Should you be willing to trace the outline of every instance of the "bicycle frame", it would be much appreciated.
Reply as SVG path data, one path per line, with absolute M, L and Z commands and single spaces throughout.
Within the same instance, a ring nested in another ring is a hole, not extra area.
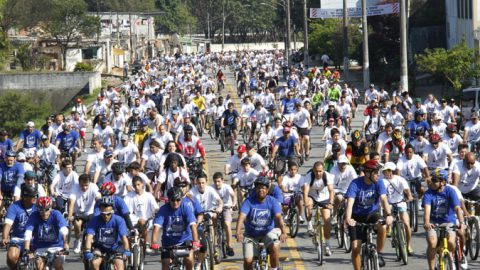
M 259 254 L 254 256 L 254 260 L 253 269 L 257 270 L 261 270 L 268 269 L 268 267 L 270 263 L 270 255 L 268 252 L 267 247 L 265 247 L 264 243 L 255 241 L 256 240 L 248 238 L 244 240 L 248 243 L 252 243 Z
M 448 240 L 447 227 L 443 226 L 438 226 L 438 224 L 435 224 L 435 230 L 439 232 L 439 235 L 437 243 L 436 252 L 438 259 L 437 257 L 438 270 L 443 270 L 446 268 L 445 263 L 446 262 L 442 259 L 447 256 L 449 257 L 447 258 L 452 258 L 451 254 L 448 248 Z

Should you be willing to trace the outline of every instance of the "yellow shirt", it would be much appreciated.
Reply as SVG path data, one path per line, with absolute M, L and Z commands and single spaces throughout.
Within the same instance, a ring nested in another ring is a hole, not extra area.
M 206 101 L 204 97 L 202 96 L 198 97 L 194 97 L 192 100 L 192 101 L 199 110 L 201 111 L 206 109 L 205 106 Z

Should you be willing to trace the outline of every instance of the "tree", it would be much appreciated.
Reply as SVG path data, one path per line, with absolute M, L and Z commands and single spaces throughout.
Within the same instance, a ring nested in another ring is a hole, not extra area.
M 100 22 L 98 17 L 88 15 L 86 11 L 87 6 L 83 0 L 50 0 L 52 7 L 48 12 L 48 14 L 42 24 L 42 27 L 49 36 L 53 38 L 60 47 L 63 59 L 63 69 L 65 68 L 66 60 L 66 54 L 71 45 L 71 42 L 82 36 L 92 36 L 100 34 Z
M 416 55 L 417 64 L 420 71 L 427 72 L 431 74 L 440 76 L 451 84 L 455 90 L 459 91 L 464 88 L 470 85 L 472 79 L 480 77 L 480 58 L 478 52 L 473 48 L 468 48 L 466 41 L 462 39 L 462 42 L 456 45 L 452 49 L 448 50 L 442 48 L 426 49 L 424 54 Z
M 156 8 L 166 13 L 155 18 L 156 25 L 158 30 L 165 33 L 177 33 L 184 34 L 188 33 L 191 29 L 195 29 L 197 23 L 196 18 L 191 15 L 186 5 L 182 1 L 176 0 L 156 0 Z

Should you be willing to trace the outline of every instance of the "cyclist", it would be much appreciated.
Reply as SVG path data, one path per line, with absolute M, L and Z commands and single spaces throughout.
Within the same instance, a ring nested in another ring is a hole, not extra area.
M 382 131 L 386 124 L 385 120 L 384 119 L 380 114 L 380 110 L 378 106 L 374 106 L 373 109 L 372 114 L 367 116 L 364 121 L 362 130 L 364 131 L 366 135 L 365 135 L 367 142 L 371 142 L 371 141 L 376 139 L 378 134 Z
M 292 199 L 296 198 L 296 205 L 298 209 L 298 213 L 303 213 L 304 213 L 304 209 L 302 193 L 302 188 L 301 190 L 302 182 L 302 175 L 298 173 L 298 168 L 299 168 L 298 164 L 294 161 L 288 161 L 288 172 L 283 177 L 282 184 L 280 188 L 283 193 L 284 197 L 284 205 L 288 205 L 287 200 L 288 202 Z M 304 219 L 302 215 L 303 214 L 299 214 L 299 219 L 300 223 L 304 224 Z
M 424 128 L 418 128 L 415 133 L 417 137 L 416 136 L 415 140 L 411 141 L 410 142 L 414 148 L 415 155 L 416 154 L 417 154 L 423 157 L 423 155 L 428 145 L 429 147 L 430 143 L 425 137 L 424 138 L 425 132 L 423 129 Z
M 408 250 L 408 254 L 412 255 L 413 251 L 411 243 L 411 237 L 410 218 L 407 209 L 407 203 L 413 199 L 409 186 L 408 182 L 402 177 L 394 174 L 397 168 L 394 162 L 386 162 L 382 170 L 384 176 L 379 180 L 382 180 L 387 192 L 388 201 L 392 206 L 397 208 L 400 218 L 404 225 Z
M 354 179 L 349 186 L 345 195 L 347 202 L 345 217 L 351 241 L 352 252 L 351 257 L 355 270 L 361 270 L 361 260 L 360 256 L 361 242 L 366 241 L 367 233 L 363 226 L 356 226 L 356 222 L 369 223 L 376 223 L 380 218 L 380 202 L 386 219 L 386 224 L 390 226 L 393 220 L 391 215 L 390 206 L 388 202 L 386 189 L 382 181 L 378 181 L 380 166 L 379 162 L 373 159 L 371 159 L 362 165 L 363 169 L 365 175 Z M 386 236 L 386 227 L 380 224 L 377 227 L 377 243 L 378 257 L 380 268 L 386 265 L 383 257 L 383 253 Z
M 429 175 L 428 168 L 424 160 L 418 155 L 414 153 L 414 148 L 411 144 L 407 144 L 405 148 L 405 155 L 401 157 L 398 161 L 396 166 L 397 168 L 396 174 L 406 179 L 411 185 L 415 185 L 417 192 L 421 195 L 425 192 L 421 181 L 414 181 L 417 180 L 424 179 L 428 179 Z
M 34 188 L 27 186 L 23 186 L 21 192 L 21 200 L 13 203 L 9 208 L 6 214 L 4 223 L 3 232 L 2 245 L 7 246 L 7 264 L 10 270 L 17 269 L 17 265 L 19 261 L 21 253 L 23 253 L 24 245 L 23 245 L 27 220 L 33 212 L 37 211 L 36 204 L 38 193 Z
M 6 153 L 14 149 L 14 145 L 13 141 L 9 138 L 7 137 L 9 136 L 8 132 L 4 129 L 0 130 L 0 161 L 4 161 L 6 157 Z
M 236 207 L 237 197 L 236 199 L 236 194 L 230 185 L 225 184 L 224 181 L 223 176 L 221 172 L 217 172 L 213 174 L 213 182 L 212 186 L 218 194 L 223 202 L 223 213 L 222 211 L 223 218 L 223 223 L 222 225 L 225 231 L 225 238 L 227 245 L 226 249 L 227 251 L 227 255 L 232 257 L 235 254 L 233 248 L 231 222 L 232 224 L 232 209 Z
M 125 172 L 124 164 L 120 162 L 114 162 L 111 167 L 111 171 L 105 178 L 103 182 L 104 183 L 108 182 L 112 182 L 115 186 L 116 190 L 115 195 L 120 196 L 118 197 L 124 198 L 127 194 L 127 192 L 129 192 L 133 191 L 132 183 L 131 180 L 132 180 Z
M 423 131 L 427 131 L 431 129 L 430 126 L 427 121 L 424 120 L 424 113 L 421 111 L 416 111 L 414 114 L 414 119 L 410 121 L 407 125 L 406 134 L 409 134 L 409 140 L 410 142 L 416 139 L 417 135 L 416 131 L 421 128 Z
M 453 124 L 449 124 L 446 128 L 446 134 L 442 137 L 442 141 L 446 143 L 446 144 L 450 149 L 452 153 L 452 156 L 457 156 L 458 154 L 458 146 L 463 143 L 463 139 L 460 135 L 456 133 L 457 129 L 455 125 Z
M 129 250 L 128 231 L 124 221 L 122 218 L 114 214 L 113 206 L 114 202 L 111 196 L 105 196 L 100 201 L 100 215 L 93 216 L 88 224 L 85 231 L 85 247 L 83 255 L 84 260 L 91 265 L 94 270 L 99 270 L 105 255 L 115 256 L 114 262 L 114 269 L 120 270 L 124 270 L 124 261 L 131 256 L 131 252 Z
M 297 102 L 295 105 L 295 109 L 293 119 L 293 124 L 297 129 L 300 136 L 299 141 L 300 139 L 300 150 L 305 156 L 305 160 L 309 161 L 310 151 L 310 131 L 312 127 L 312 123 L 310 115 L 307 109 L 303 108 L 301 103 Z
M 68 226 L 67 222 L 59 211 L 52 209 L 52 201 L 50 197 L 40 197 L 37 201 L 37 209 L 39 210 L 31 213 L 25 226 L 25 230 L 23 260 L 27 262 L 31 251 L 35 252 L 35 254 L 42 254 L 47 251 L 54 252 L 58 252 L 69 249 L 68 236 Z M 65 260 L 64 256 L 59 254 L 55 259 L 53 263 L 54 270 L 58 270 L 63 269 L 63 264 Z M 45 260 L 40 258 L 35 261 L 36 265 L 36 269 L 44 269 Z
M 241 160 L 247 156 L 246 151 L 246 147 L 243 143 L 237 147 L 237 155 L 234 155 L 229 158 L 226 163 L 225 166 L 224 170 L 226 175 L 231 175 L 231 179 L 235 179 L 237 175 L 241 168 Z
M 257 153 L 255 144 L 254 142 L 250 142 L 246 144 L 247 157 L 246 155 L 246 157 L 250 159 L 251 167 L 257 171 L 260 172 L 269 170 L 268 169 L 268 167 L 264 159 L 261 155 Z
M 184 136 L 180 137 L 177 143 L 177 147 L 180 153 L 186 158 L 201 158 L 203 163 L 205 162 L 206 153 L 200 138 L 197 136 L 193 135 L 193 130 L 192 126 L 186 125 L 183 130 L 184 132 Z
M 232 103 L 228 103 L 228 109 L 224 111 L 221 117 L 220 126 L 223 130 L 225 127 L 225 137 L 229 137 L 226 135 L 228 135 L 232 134 L 236 145 L 237 143 L 238 145 L 237 138 L 237 126 L 240 126 L 240 116 L 236 110 L 234 110 L 234 104 Z
M 37 156 L 39 160 L 39 169 L 44 171 L 45 177 L 48 183 L 50 185 L 57 174 L 57 168 L 58 158 L 61 154 L 58 148 L 53 144 L 49 140 L 47 135 L 42 135 L 42 145 L 37 152 Z
M 466 123 L 465 125 L 463 138 L 465 142 L 469 143 L 469 151 L 473 151 L 474 147 L 477 145 L 480 140 L 480 121 L 478 121 L 478 113 L 474 111 L 471 115 L 471 120 Z
M 140 120 L 139 127 L 134 134 L 133 142 L 137 147 L 138 148 L 140 153 L 144 153 L 143 152 L 144 143 L 152 132 L 152 131 L 153 130 L 148 127 L 148 120 L 144 118 Z
M 114 148 L 115 146 L 115 134 L 113 130 L 109 124 L 109 120 L 106 116 L 102 116 L 100 119 L 99 125 L 95 126 L 93 130 L 92 143 L 97 138 L 99 139 L 102 145 L 106 150 L 110 147 Z
M 330 172 L 334 177 L 334 190 L 335 196 L 333 208 L 333 218 L 332 220 L 334 224 L 336 221 L 336 216 L 338 212 L 339 205 L 344 201 L 344 195 L 346 194 L 348 187 L 352 181 L 358 177 L 357 173 L 354 168 L 354 167 L 350 165 L 348 159 L 345 155 L 341 155 L 338 159 L 337 165 L 332 168 Z
M 89 174 L 93 176 L 96 170 L 96 168 L 100 162 L 103 158 L 103 157 L 105 150 L 102 145 L 102 142 L 98 138 L 92 140 L 92 151 L 88 154 L 86 163 L 84 171 L 84 173 Z
M 27 128 L 20 133 L 18 143 L 17 141 L 16 149 L 18 152 L 21 148 L 25 154 L 30 153 L 35 153 L 41 141 L 41 137 L 42 135 L 40 131 L 36 129 L 35 130 L 35 126 L 34 122 L 30 121 L 29 121 L 26 126 Z
M 340 130 L 335 127 L 336 128 L 332 128 L 330 132 L 331 137 L 332 138 L 326 141 L 325 152 L 324 156 L 327 157 L 332 153 L 333 144 L 337 143 L 340 145 L 342 154 L 345 154 L 347 146 L 347 142 L 342 138 L 340 136 Z
M 452 161 L 452 153 L 449 147 L 441 141 L 440 135 L 435 133 L 429 134 L 429 139 L 430 145 L 426 147 L 425 151 L 423 153 L 423 158 L 427 164 L 428 168 L 439 168 L 444 169 L 448 168 L 448 161 Z
M 7 151 L 6 158 L 5 162 L 0 163 L 0 175 L 1 179 L 0 184 L 0 201 L 1 205 L 0 210 L 3 206 L 3 198 L 9 198 L 13 200 L 14 194 L 14 189 L 17 184 L 22 182 L 24 177 L 25 172 L 23 166 L 20 162 L 15 161 L 16 156 L 16 152 L 12 151 Z
M 405 142 L 402 136 L 401 131 L 397 129 L 392 134 L 392 140 L 389 141 L 385 143 L 383 155 L 384 159 L 383 159 L 385 163 L 388 162 L 394 162 L 396 163 L 400 157 L 404 155 Z
M 76 254 L 80 253 L 82 243 L 81 236 L 82 226 L 88 223 L 91 217 L 94 213 L 94 208 L 96 200 L 101 198 L 101 195 L 98 191 L 98 186 L 91 182 L 91 177 L 87 174 L 83 174 L 79 176 L 78 183 L 74 186 L 69 198 L 68 211 L 68 221 L 73 222 L 74 232 L 75 234 L 74 251 Z
M 279 240 L 284 243 L 286 239 L 285 227 L 283 220 L 281 207 L 277 200 L 267 194 L 270 186 L 270 180 L 264 176 L 260 176 L 255 181 L 255 191 L 254 195 L 247 198 L 241 206 L 236 228 L 236 233 L 238 242 L 243 243 L 244 258 L 243 262 L 245 270 L 253 270 L 253 260 L 254 254 L 257 254 L 253 245 L 248 239 L 252 239 L 264 243 L 270 255 L 271 270 L 278 270 L 280 254 Z M 242 232 L 242 226 L 245 226 L 245 232 Z M 276 223 L 279 228 L 274 228 Z
M 115 185 L 111 182 L 104 182 L 100 188 L 99 192 L 103 198 L 108 196 L 112 197 L 114 203 L 113 206 L 114 214 L 121 217 L 125 220 L 126 225 L 129 230 L 133 230 L 134 227 L 130 218 L 130 212 L 129 208 L 125 202 L 125 200 L 114 194 L 116 193 L 116 189 Z M 96 200 L 94 208 L 94 215 L 100 215 L 100 205 L 99 200 Z
M 431 179 L 429 183 L 429 189 L 425 192 L 422 203 L 424 208 L 424 227 L 427 237 L 427 254 L 428 266 L 430 270 L 434 270 L 435 266 L 437 241 L 438 240 L 436 232 L 434 229 L 435 224 L 443 224 L 447 225 L 448 239 L 448 247 L 450 254 L 454 254 L 455 246 L 455 238 L 456 234 L 452 227 L 458 220 L 461 231 L 465 230 L 464 217 L 458 197 L 454 189 L 447 185 L 448 173 L 446 170 L 440 169 L 436 169 L 430 173 Z
M 324 159 L 324 167 L 325 171 L 330 172 L 334 166 L 338 164 L 338 158 L 342 155 L 341 151 L 342 149 L 340 144 L 336 142 L 335 141 L 332 145 L 331 150 L 331 154 Z
M 462 162 L 458 162 L 453 166 L 452 175 L 452 183 L 459 188 L 464 197 L 476 201 L 480 201 L 480 186 L 478 185 L 478 181 L 480 177 L 480 163 L 476 159 L 475 154 L 469 151 Z
M 78 179 L 79 177 L 77 173 L 73 170 L 73 166 L 71 160 L 64 160 L 61 165 L 61 169 L 59 173 L 55 177 L 52 182 L 50 186 L 50 192 L 51 196 L 55 199 L 56 205 L 55 209 L 56 209 L 63 213 L 65 210 L 65 204 L 68 200 L 75 184 L 78 184 Z
M 295 113 L 295 105 L 297 101 L 294 97 L 294 91 L 291 90 L 286 93 L 286 97 L 282 99 L 281 105 L 279 108 L 280 113 L 289 121 L 292 120 Z
M 389 123 L 388 122 L 385 126 L 384 131 L 379 134 L 376 141 L 374 150 L 377 152 L 382 153 L 385 151 L 385 147 L 386 143 L 392 140 L 392 135 L 394 131 L 394 128 L 393 124 Z M 397 129 L 401 130 L 401 127 L 396 127 L 395 129 Z
M 77 157 L 79 141 L 80 137 L 78 133 L 74 130 L 72 130 L 72 126 L 70 122 L 67 122 L 62 125 L 62 131 L 57 135 L 55 145 L 64 155 L 71 157 L 73 165 L 75 162 Z
M 345 154 L 348 159 L 349 163 L 357 170 L 364 163 L 369 160 L 369 150 L 367 142 L 362 138 L 362 134 L 359 130 L 355 130 L 351 135 L 351 142 L 347 143 L 347 148 Z
M 401 126 L 399 127 L 404 127 L 405 123 L 405 120 L 400 112 L 398 112 L 397 106 L 396 104 L 392 104 L 390 107 L 390 110 L 385 118 L 387 123 L 391 123 L 394 127 Z
M 114 151 L 113 152 L 113 158 L 125 164 L 129 164 L 135 161 L 140 161 L 140 154 L 137 146 L 133 143 L 129 141 L 129 137 L 126 133 L 121 136 L 120 142 L 116 147 Z
M 194 209 L 191 203 L 184 199 L 184 195 L 181 189 L 177 187 L 172 187 L 167 192 L 168 202 L 160 208 L 155 217 L 151 243 L 154 249 L 158 248 L 157 240 L 160 229 L 162 229 L 162 238 L 161 240 L 163 249 L 161 255 L 162 269 L 169 269 L 171 262 L 172 254 L 170 250 L 164 248 L 183 246 L 189 247 L 191 242 L 193 249 L 198 249 L 200 246 L 197 228 L 197 221 Z M 184 258 L 184 262 L 186 270 L 193 270 L 194 262 L 193 250 L 190 250 L 189 256 Z
M 321 209 L 321 215 L 324 222 L 324 236 L 326 240 L 325 252 L 326 256 L 330 256 L 332 253 L 330 246 L 330 233 L 331 225 L 330 221 L 331 213 L 334 203 L 334 180 L 335 176 L 325 171 L 323 165 L 319 160 L 313 166 L 312 170 L 305 175 L 302 180 L 302 187 L 304 204 L 306 209 L 307 229 L 308 234 L 312 237 L 314 232 L 312 218 L 312 211 L 314 204 L 318 204 Z
M 109 149 L 103 152 L 103 159 L 98 160 L 93 177 L 93 182 L 98 184 L 99 185 L 105 181 L 105 178 L 111 173 L 112 169 L 114 163 L 118 163 L 118 161 L 114 159 L 113 158 L 113 151 Z
M 24 186 L 28 186 L 33 188 L 38 192 L 39 196 L 46 196 L 46 194 L 45 190 L 43 186 L 38 184 L 37 181 L 37 175 L 35 172 L 31 171 L 26 171 L 24 175 L 24 179 L 22 182 L 18 182 L 17 185 L 14 190 L 14 201 L 16 201 L 20 200 L 21 196 L 21 191 Z
M 158 211 L 159 207 L 153 195 L 149 192 L 145 192 L 145 184 L 140 176 L 134 176 L 132 180 L 132 184 L 134 188 L 134 191 L 130 191 L 125 198 L 126 209 L 133 209 L 129 216 L 132 224 L 136 228 L 137 228 L 140 234 L 145 241 L 146 252 L 151 254 L 150 244 L 147 240 L 148 228 L 148 221 L 154 217 L 156 212 Z

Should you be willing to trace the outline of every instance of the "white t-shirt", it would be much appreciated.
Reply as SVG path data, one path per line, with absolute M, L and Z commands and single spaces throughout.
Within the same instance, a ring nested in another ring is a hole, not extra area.
M 105 150 L 102 148 L 100 152 L 93 150 L 88 154 L 87 161 L 91 163 L 90 172 L 88 173 L 94 173 L 96 169 L 97 165 L 98 167 L 101 160 L 102 162 L 103 158 L 103 155 Z
M 391 113 L 391 111 L 387 114 L 386 118 L 386 122 L 388 123 L 392 123 L 396 128 L 396 126 L 400 126 L 402 125 L 402 121 L 404 118 L 401 113 L 398 112 L 398 111 L 394 114 Z
M 470 142 L 476 142 L 480 140 L 480 121 L 476 121 L 478 122 L 475 124 L 473 122 L 469 121 L 465 124 L 465 132 L 468 132 L 468 136 L 467 141 Z
M 240 158 L 237 153 L 228 159 L 226 165 L 229 169 L 230 172 L 235 172 L 237 175 L 240 170 L 241 170 L 241 166 L 240 164 L 241 160 L 247 156 L 248 155 L 244 155 Z
M 422 137 L 421 141 L 419 141 L 419 138 L 421 137 L 417 137 L 416 139 L 411 142 L 411 143 L 414 148 L 414 153 L 418 154 L 422 153 L 422 156 L 428 146 L 430 146 L 430 142 L 426 139 Z
M 310 113 L 305 108 L 301 108 L 300 111 L 295 110 L 295 111 L 293 118 L 293 124 L 300 128 L 308 128 L 308 120 L 310 117 Z
M 453 138 L 447 135 L 443 136 L 442 140 L 450 149 L 454 156 L 458 155 L 458 145 L 462 143 L 463 142 L 463 138 L 458 134 L 455 134 Z
M 114 180 L 112 172 L 105 177 L 104 182 L 111 182 L 115 185 L 116 189 L 115 195 L 122 197 L 122 198 L 125 197 L 128 192 L 127 187 L 128 186 L 132 186 L 131 178 L 125 173 L 123 173 L 119 180 Z
M 37 151 L 37 156 L 41 159 L 39 160 L 44 160 L 52 164 L 55 164 L 56 162 L 57 156 L 59 156 L 61 154 L 59 150 L 55 145 L 51 144 L 50 144 L 48 148 L 42 147 Z
M 16 197 L 20 198 L 21 196 L 21 184 L 25 182 L 21 181 L 15 186 L 14 191 L 14 197 Z M 38 184 L 37 186 L 38 196 L 40 197 L 47 196 L 45 190 L 41 184 Z
M 346 193 L 349 186 L 353 179 L 357 179 L 358 175 L 352 165 L 347 165 L 345 171 L 341 172 L 338 164 L 331 169 L 330 174 L 334 175 L 334 189 L 335 193 Z
M 427 157 L 427 165 L 428 167 L 439 168 L 448 168 L 448 163 L 447 156 L 452 153 L 449 147 L 443 143 L 439 143 L 438 148 L 434 149 L 432 145 L 428 146 L 425 150 L 423 154 L 423 155 Z
M 239 171 L 236 177 L 239 181 L 240 187 L 249 187 L 253 186 L 254 182 L 257 177 L 259 173 L 259 172 L 252 168 L 249 168 L 251 169 L 247 172 L 246 172 L 242 169 Z
M 140 219 L 145 220 L 145 221 L 149 219 L 154 217 L 155 214 L 159 207 L 154 197 L 151 193 L 147 192 L 143 192 L 141 195 L 137 195 L 134 190 L 130 192 L 128 192 L 124 200 L 127 206 L 130 211 L 130 218 L 133 225 L 136 225 Z
M 223 202 L 223 206 L 226 207 L 231 207 L 233 204 L 233 202 L 231 194 L 235 193 L 234 192 L 231 186 L 226 184 L 222 184 L 222 186 L 218 190 L 214 185 L 210 186 L 215 190 L 222 200 Z
M 333 142 L 332 140 L 328 140 L 326 143 L 325 154 L 325 158 L 328 155 L 332 153 L 332 146 Z M 339 139 L 337 142 L 340 144 L 341 148 L 341 154 L 344 155 L 345 155 L 346 147 L 347 149 L 347 144 L 343 139 Z
M 177 171 L 175 172 L 170 171 L 170 169 L 165 169 L 161 171 L 157 179 L 158 183 L 162 183 L 166 182 L 166 190 L 170 189 L 173 185 L 174 181 L 177 177 L 184 179 L 184 181 L 190 182 L 189 176 L 187 170 L 178 167 Z
M 267 165 L 266 164 L 265 161 L 261 155 L 257 153 L 256 153 L 250 157 L 247 157 L 250 159 L 250 163 L 251 167 L 257 171 L 263 171 L 263 166 Z
M 54 178 L 51 184 L 55 186 L 55 192 L 61 196 L 66 199 L 68 199 L 75 185 L 78 184 L 78 174 L 74 171 L 73 171 L 67 176 L 64 175 L 63 171 L 60 171 Z
M 386 124 L 384 119 L 380 116 L 367 116 L 364 121 L 364 125 L 367 125 L 366 128 L 366 132 L 372 134 L 376 133 L 379 130 L 381 126 L 385 126 Z M 369 121 L 370 123 L 368 126 Z M 371 118 L 371 122 L 370 121 Z
M 135 161 L 136 161 L 136 154 L 134 153 L 138 152 L 138 147 L 133 143 L 129 142 L 127 146 L 123 146 L 122 144 L 117 145 L 117 146 L 114 151 L 114 155 L 116 155 L 116 159 L 120 162 L 122 162 L 125 164 L 129 164 Z
M 477 160 L 473 167 L 469 170 L 465 167 L 463 162 L 458 162 L 454 165 L 453 170 L 453 174 L 455 174 L 459 175 L 459 178 L 458 187 L 463 194 L 467 193 L 473 190 L 477 187 L 479 179 L 480 173 L 480 164 Z
M 404 191 L 405 189 L 409 189 L 409 185 L 407 181 L 402 177 L 401 176 L 393 175 L 391 179 L 382 178 L 381 181 L 382 180 L 387 191 L 388 202 L 392 204 L 401 202 L 404 198 Z
M 113 116 L 111 122 L 112 128 L 124 131 L 123 130 L 125 126 L 126 120 L 123 114 L 120 113 L 118 116 Z
M 415 153 L 409 161 L 405 156 L 403 156 L 398 160 L 397 164 L 397 168 L 399 171 L 401 176 L 410 181 L 410 180 L 421 177 L 422 175 L 422 170 L 426 168 L 427 168 L 427 166 L 425 162 L 419 155 L 416 154 Z
M 218 208 L 217 200 L 221 200 L 220 195 L 216 192 L 214 188 L 210 186 L 206 186 L 204 191 L 205 192 L 201 193 L 200 192 L 196 186 L 189 191 L 191 195 L 199 201 L 204 211 L 209 211 L 214 210 L 217 206 Z
M 161 165 L 160 161 L 163 153 L 163 151 L 159 151 L 156 153 L 151 152 L 149 148 L 142 156 L 142 159 L 145 160 L 145 172 L 151 171 L 155 171 L 159 170 Z
M 93 183 L 90 183 L 87 191 L 83 192 L 79 184 L 75 184 L 74 188 L 70 195 L 70 199 L 74 200 L 74 212 L 76 215 L 85 216 L 92 215 L 94 212 L 94 208 L 97 196 L 100 196 L 97 185 Z
M 100 125 L 97 125 L 94 129 L 93 131 L 93 135 L 97 136 L 104 146 L 105 145 L 110 146 L 112 143 L 110 139 L 110 136 L 114 134 L 114 133 L 113 129 L 109 126 L 106 126 L 103 130 Z
M 297 192 L 301 190 L 302 180 L 302 175 L 297 173 L 297 174 L 292 177 L 291 177 L 289 173 L 288 173 L 284 175 L 282 181 L 282 186 L 290 192 Z
M 320 179 L 315 179 L 312 185 L 310 187 L 311 178 L 311 175 L 312 171 L 304 176 L 302 180 L 303 186 L 307 186 L 306 185 L 310 186 L 308 195 L 313 198 L 316 202 L 321 202 L 329 199 L 329 194 L 328 187 L 324 185 L 323 179 L 323 175 Z M 334 175 L 327 172 L 323 172 L 327 174 L 326 175 L 327 185 L 334 184 Z

